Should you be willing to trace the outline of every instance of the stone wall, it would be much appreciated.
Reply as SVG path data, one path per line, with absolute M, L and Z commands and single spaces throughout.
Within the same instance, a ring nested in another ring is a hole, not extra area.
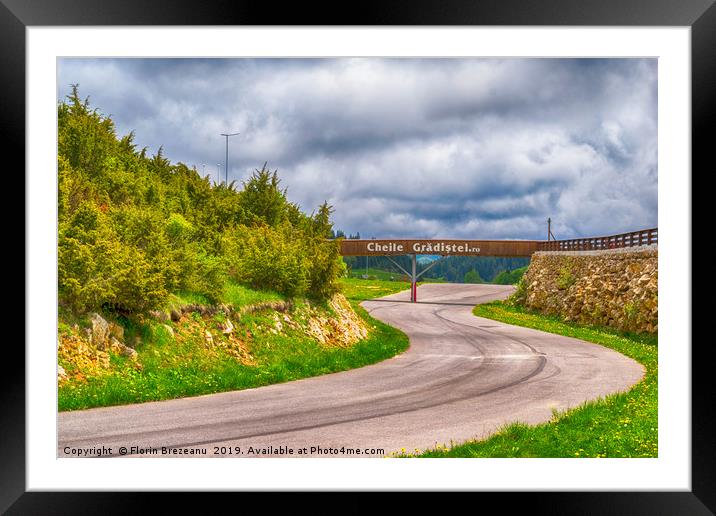
M 635 332 L 658 333 L 658 251 L 655 246 L 638 247 L 604 251 L 536 252 L 533 256 L 529 267 L 515 296 L 516 301 L 531 309 L 547 314 L 561 316 L 568 320 L 589 324 L 609 326 L 622 330 Z

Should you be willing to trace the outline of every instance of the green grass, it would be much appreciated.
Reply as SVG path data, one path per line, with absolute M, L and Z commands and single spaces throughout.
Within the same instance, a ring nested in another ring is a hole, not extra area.
M 352 302 L 359 302 L 364 300 L 393 294 L 410 288 L 410 283 L 405 281 L 368 280 L 353 278 L 343 278 L 341 281 L 341 287 L 342 291 L 348 300 Z
M 172 310 L 179 309 L 184 306 L 193 304 L 204 305 L 210 304 L 207 298 L 201 294 L 190 292 L 178 292 L 170 296 L 166 308 L 168 310 Z
M 591 327 L 565 322 L 557 318 L 531 313 L 503 302 L 495 302 L 476 306 L 475 315 L 508 323 L 581 339 L 608 347 L 634 359 L 646 367 L 646 376 L 628 392 L 608 396 L 562 413 L 555 413 L 551 421 L 534 427 L 514 422 L 486 440 L 470 442 L 446 449 L 433 449 L 418 455 L 423 457 L 658 457 L 658 451 L 658 340 L 657 336 L 628 334 L 604 328 Z
M 407 276 L 400 272 L 394 272 L 373 268 L 356 268 L 351 271 L 350 276 L 353 278 L 358 278 L 363 279 L 363 276 L 367 274 L 369 280 L 394 281 L 398 282 L 407 280 Z
M 350 274 L 350 278 L 361 279 L 367 274 L 367 281 L 387 281 L 397 283 L 409 283 L 409 279 L 408 276 L 400 272 L 396 272 L 373 268 L 368 268 L 366 273 L 366 268 L 354 268 Z M 422 279 L 417 283 L 442 283 L 446 282 L 445 278 L 431 278 L 422 276 Z
M 224 295 L 224 302 L 231 304 L 236 308 L 241 306 L 255 304 L 262 302 L 278 301 L 285 300 L 285 296 L 279 294 L 271 291 L 261 291 L 251 289 L 233 282 L 229 282 L 226 287 Z
M 371 329 L 368 337 L 348 348 L 321 346 L 318 342 L 302 333 L 290 331 L 285 335 L 276 335 L 260 330 L 272 322 L 270 310 L 241 316 L 241 331 L 251 331 L 254 336 L 250 341 L 250 350 L 256 365 L 245 365 L 221 350 L 208 351 L 201 338 L 178 341 L 161 323 L 151 320 L 142 324 L 128 322 L 130 333 L 142 336 L 143 342 L 137 349 L 142 369 L 138 370 L 130 359 L 112 355 L 112 367 L 109 374 L 87 378 L 85 382 L 68 382 L 59 388 L 58 407 L 60 411 L 161 400 L 249 388 L 294 380 L 368 365 L 392 357 L 408 348 L 408 338 L 404 333 L 370 317 L 366 311 L 359 307 L 357 298 L 366 299 L 370 290 L 363 279 L 361 294 L 354 292 L 350 303 Z M 254 291 L 235 285 L 227 289 L 227 301 L 237 305 L 282 298 L 276 294 Z M 195 302 L 196 298 L 181 293 L 179 300 Z M 383 295 L 388 287 L 378 287 L 378 295 Z M 175 329 L 178 323 L 167 323 Z M 392 286 L 398 291 L 403 287 Z
M 285 300 L 286 297 L 272 291 L 265 291 L 255 290 L 241 285 L 232 281 L 227 281 L 224 292 L 220 302 L 230 304 L 237 308 L 246 305 L 254 304 L 262 302 Z M 174 294 L 170 297 L 167 309 L 177 309 L 191 304 L 200 305 L 211 305 L 210 301 L 204 296 L 200 294 L 192 292 L 179 292 Z
M 352 301 L 360 301 L 388 295 L 410 289 L 410 281 L 404 281 L 368 280 L 356 278 L 341 278 L 341 287 L 342 291 L 347 298 Z M 443 283 L 444 279 L 435 279 L 431 278 L 424 281 L 419 281 L 418 285 L 425 283 Z

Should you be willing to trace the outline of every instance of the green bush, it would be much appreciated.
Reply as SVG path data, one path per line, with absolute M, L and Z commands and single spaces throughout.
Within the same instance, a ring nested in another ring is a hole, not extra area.
M 194 226 L 180 214 L 172 213 L 166 223 L 166 232 L 171 241 L 177 243 L 182 244 L 188 242 L 192 238 L 194 231 Z
M 231 276 L 238 282 L 258 289 L 271 290 L 291 296 L 300 296 L 306 293 L 309 285 L 308 270 L 308 261 L 304 253 L 305 249 L 302 240 L 303 235 L 288 224 L 282 224 L 277 229 L 266 225 L 252 227 L 240 226 L 226 242 L 228 263 Z
M 576 282 L 576 278 L 573 273 L 571 269 L 567 264 L 560 269 L 559 274 L 557 281 L 557 285 L 560 290 L 565 290 L 570 288 Z
M 313 251 L 310 255 L 309 290 L 308 294 L 312 297 L 319 299 L 326 299 L 339 290 L 339 286 L 338 279 L 342 277 L 346 274 L 346 267 L 340 255 L 339 247 L 337 242 L 313 241 L 311 246 Z
M 158 306 L 165 301 L 169 293 L 165 287 L 165 279 L 161 272 L 148 260 L 146 255 L 140 248 L 124 244 L 100 210 L 88 203 L 83 203 L 69 221 L 61 222 L 59 229 L 58 258 L 59 295 L 61 300 L 78 312 L 107 308 L 129 312 L 141 312 Z
M 273 290 L 291 296 L 327 297 L 337 290 L 337 280 L 344 272 L 336 243 L 326 240 L 332 232 L 331 207 L 324 203 L 314 215 L 307 215 L 287 199 L 276 171 L 258 170 L 236 191 L 234 183 L 215 185 L 184 164 L 172 164 L 163 155 L 161 147 L 154 156 L 148 156 L 146 149 L 136 150 L 132 133 L 118 139 L 112 119 L 90 108 L 88 100 L 81 101 L 75 85 L 70 96 L 58 105 L 58 205 L 59 227 L 58 241 L 59 302 L 77 311 L 107 308 L 133 313 L 161 307 L 172 292 L 194 292 L 215 303 L 221 299 L 228 275 L 247 286 Z
M 186 284 L 186 290 L 203 295 L 212 303 L 217 303 L 223 298 L 225 291 L 225 287 L 228 277 L 225 260 L 221 257 L 207 254 L 203 252 L 197 252 L 194 256 L 194 266 L 191 274 Z
M 508 306 L 517 306 L 522 305 L 526 302 L 527 296 L 527 282 L 524 275 L 522 275 L 516 284 L 516 289 L 514 293 L 505 301 Z

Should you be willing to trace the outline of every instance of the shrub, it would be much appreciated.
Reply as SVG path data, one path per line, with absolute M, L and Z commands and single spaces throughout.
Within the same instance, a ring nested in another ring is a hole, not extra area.
M 197 252 L 194 256 L 193 270 L 185 286 L 186 290 L 203 295 L 212 303 L 217 303 L 223 298 L 227 276 L 225 260 L 220 257 L 207 254 L 203 252 Z
M 309 285 L 308 265 L 302 240 L 303 235 L 288 224 L 283 224 L 276 228 L 264 225 L 253 227 L 239 226 L 231 237 L 226 239 L 227 257 L 232 277 L 240 283 L 259 289 L 273 290 L 291 296 L 300 296 L 306 293 Z
M 104 214 L 89 203 L 83 203 L 70 220 L 60 224 L 58 248 L 58 286 L 60 297 L 76 311 L 96 310 L 104 307 L 127 312 L 140 312 L 159 306 L 168 296 L 163 275 L 147 258 L 144 252 L 137 247 L 125 245 L 107 221 Z
M 559 272 L 559 276 L 557 280 L 557 285 L 560 290 L 565 290 L 572 286 L 576 281 L 576 279 L 571 270 L 567 265 L 566 265 L 561 268 Z
M 180 244 L 186 243 L 192 238 L 194 231 L 194 226 L 180 214 L 176 213 L 172 213 L 166 222 L 165 229 L 167 234 L 171 241 Z
M 308 294 L 313 297 L 319 299 L 327 299 L 339 290 L 338 279 L 346 274 L 346 267 L 340 255 L 339 246 L 338 241 L 324 241 L 316 239 L 309 243 L 311 253 L 310 258 L 309 287 Z
M 507 304 L 511 306 L 524 305 L 526 301 L 527 295 L 527 284 L 524 274 L 516 284 L 516 289 L 514 293 L 507 299 Z

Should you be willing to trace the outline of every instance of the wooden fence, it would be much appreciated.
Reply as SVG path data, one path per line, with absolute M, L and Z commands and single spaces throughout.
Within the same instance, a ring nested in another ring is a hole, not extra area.
M 658 244 L 658 228 L 647 229 L 615 235 L 599 237 L 582 238 L 567 240 L 561 240 L 543 241 L 539 242 L 537 247 L 539 251 L 574 251 L 599 250 L 620 248 L 640 246 Z

